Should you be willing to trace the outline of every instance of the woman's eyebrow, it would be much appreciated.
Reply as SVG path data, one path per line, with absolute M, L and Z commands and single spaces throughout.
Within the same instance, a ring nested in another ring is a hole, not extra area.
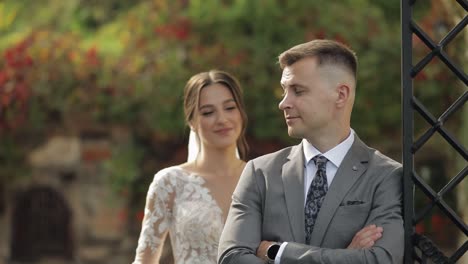
M 214 108 L 214 105 L 212 104 L 205 104 L 201 106 L 200 105 L 199 109 L 208 108 Z M 222 104 L 226 104 L 232 102 L 236 103 L 234 102 L 236 101 L 232 98 L 228 99 L 222 102 Z
M 211 108 L 215 107 L 211 104 L 206 104 L 199 107 L 200 110 L 206 108 Z
M 234 102 L 236 101 L 232 98 L 226 100 L 222 103 L 224 104 L 232 102 Z

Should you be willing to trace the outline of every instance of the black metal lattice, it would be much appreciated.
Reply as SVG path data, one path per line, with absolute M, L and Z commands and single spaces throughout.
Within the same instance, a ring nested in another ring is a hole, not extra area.
M 63 259 L 73 259 L 73 241 L 71 225 L 71 212 L 66 202 L 60 193 L 50 187 L 42 186 L 36 186 L 18 195 L 13 211 L 11 249 L 11 260 L 13 263 L 20 262 L 35 262 L 46 256 L 59 257 Z
M 466 161 L 468 160 L 468 153 L 465 147 L 444 127 L 444 123 L 456 112 L 462 109 L 468 100 L 468 90 L 464 92 L 440 117 L 436 118 L 428 110 L 413 94 L 413 78 L 426 67 L 433 58 L 437 57 L 453 72 L 464 85 L 468 86 L 467 74 L 448 56 L 444 49 L 453 39 L 465 29 L 468 23 L 468 15 L 465 15 L 461 21 L 447 33 L 445 37 L 436 44 L 413 20 L 413 8 L 416 0 L 401 0 L 402 53 L 402 105 L 403 135 L 404 211 L 405 227 L 405 263 L 425 263 L 429 260 L 435 263 L 455 263 L 468 251 L 468 239 L 450 256 L 445 256 L 429 238 L 415 232 L 415 225 L 429 215 L 432 209 L 437 206 L 464 235 L 468 237 L 468 229 L 463 220 L 444 200 L 444 195 L 449 193 L 466 178 L 468 171 L 468 166 L 466 166 L 442 188 L 437 193 L 415 172 L 413 160 L 416 153 L 436 132 L 441 135 L 460 156 Z M 430 51 L 414 67 L 412 62 L 413 48 L 412 42 L 414 35 L 421 40 Z M 416 111 L 431 127 L 418 139 L 414 141 L 414 115 Z M 415 215 L 414 208 L 414 193 L 416 187 L 430 199 L 430 203 Z M 453 5 L 459 4 L 465 11 L 468 11 L 468 0 L 454 0 Z

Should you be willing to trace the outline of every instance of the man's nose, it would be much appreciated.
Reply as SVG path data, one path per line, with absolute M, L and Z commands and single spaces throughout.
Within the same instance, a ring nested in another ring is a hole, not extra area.
M 278 106 L 280 110 L 284 110 L 288 108 L 291 108 L 291 104 L 289 98 L 290 97 L 286 94 L 282 97 L 284 98 L 280 101 Z

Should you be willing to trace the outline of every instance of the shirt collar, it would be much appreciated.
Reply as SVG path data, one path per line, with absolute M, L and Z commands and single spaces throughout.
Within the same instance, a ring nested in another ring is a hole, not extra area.
M 303 144 L 303 149 L 304 155 L 306 162 L 306 166 L 310 160 L 314 157 L 318 155 L 323 155 L 337 167 L 339 167 L 345 156 L 351 147 L 354 141 L 354 135 L 355 133 L 353 129 L 351 129 L 349 135 L 346 139 L 336 146 L 325 153 L 322 153 L 311 144 L 305 139 L 302 140 Z

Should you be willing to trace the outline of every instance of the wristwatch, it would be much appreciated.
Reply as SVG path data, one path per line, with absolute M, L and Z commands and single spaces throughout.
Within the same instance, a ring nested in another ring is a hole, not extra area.
M 275 260 L 277 254 L 280 248 L 281 244 L 282 243 L 272 243 L 267 249 L 266 254 L 265 256 L 268 261 L 269 264 L 273 264 Z

